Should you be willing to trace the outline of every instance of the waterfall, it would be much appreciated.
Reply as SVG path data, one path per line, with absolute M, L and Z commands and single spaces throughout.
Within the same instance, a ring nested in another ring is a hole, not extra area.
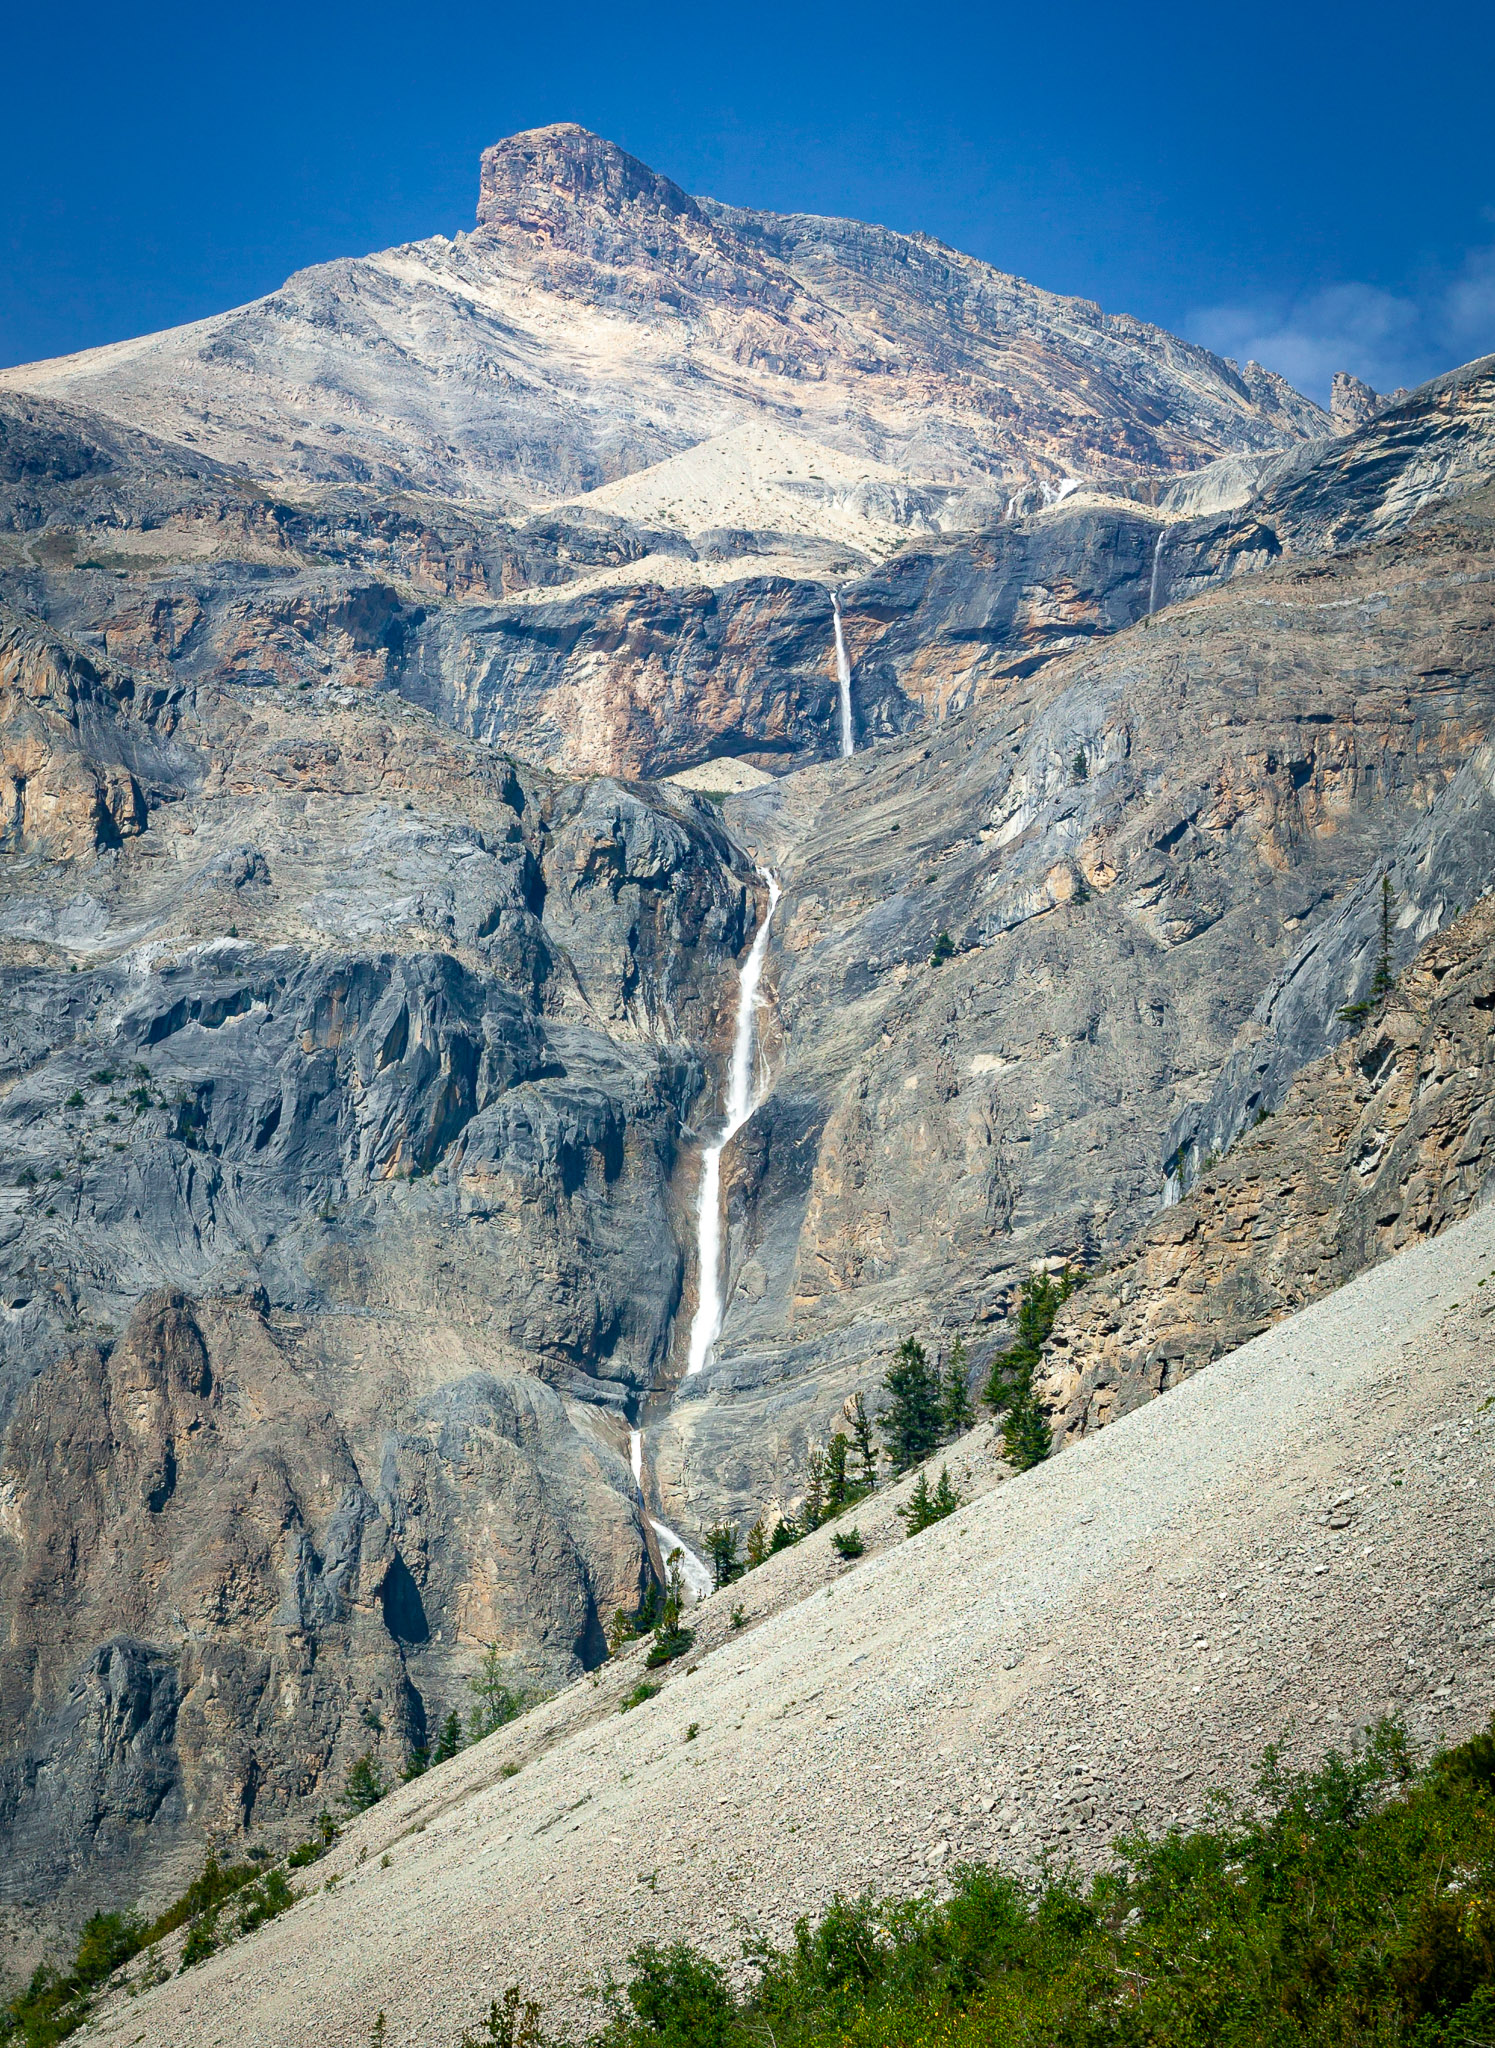
M 724 1124 L 718 1137 L 703 1153 L 698 1208 L 698 1303 L 690 1334 L 686 1377 L 699 1373 L 705 1365 L 722 1321 L 720 1178 L 721 1157 L 726 1144 L 748 1120 L 757 1104 L 754 1083 L 755 1026 L 759 987 L 766 955 L 771 921 L 781 893 L 776 877 L 768 870 L 760 869 L 769 891 L 769 904 L 741 973 L 734 1041 L 728 1073 Z
M 1158 583 L 1160 562 L 1168 527 L 1162 526 L 1159 530 L 1155 544 L 1153 555 L 1147 615 L 1149 618 L 1155 613 L 1157 606 Z
M 667 1567 L 672 1551 L 678 1550 L 681 1554 L 681 1577 L 683 1585 L 695 1602 L 707 1597 L 714 1589 L 714 1578 L 709 1566 L 667 1525 L 650 1515 L 649 1521 L 658 1541 L 661 1559 Z M 643 1435 L 641 1428 L 632 1428 L 630 1432 L 630 1466 L 641 1496 L 643 1488 L 642 1467 Z
M 840 714 L 840 750 L 842 758 L 850 758 L 854 751 L 851 697 L 851 666 L 845 640 L 838 595 L 832 592 L 836 664 L 839 692 Z

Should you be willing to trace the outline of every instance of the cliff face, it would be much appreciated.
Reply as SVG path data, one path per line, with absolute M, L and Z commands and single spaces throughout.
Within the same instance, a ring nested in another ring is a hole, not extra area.
M 556 1686 L 602 1656 L 600 1618 L 635 1598 L 650 1563 L 645 1502 L 688 1537 L 799 1493 L 807 1450 L 906 1335 L 963 1331 L 984 1359 L 1032 1258 L 1117 1255 L 1164 1198 L 1337 1039 L 1333 1011 L 1367 985 L 1378 874 L 1398 874 L 1397 966 L 1483 894 L 1495 854 L 1490 727 L 1491 364 L 1437 382 L 1340 438 L 1274 382 L 882 229 L 747 215 L 690 197 L 592 137 L 560 129 L 490 151 L 475 235 L 310 274 L 258 309 L 42 372 L 0 396 L 0 1796 L 4 1902 L 29 1925 L 170 1884 L 203 1844 L 302 1831 L 365 1749 L 395 1773 L 495 1644 L 514 1684 Z M 768 902 L 759 862 L 781 880 L 759 1030 L 765 1099 L 725 1154 L 727 1321 L 709 1369 L 681 1390 L 701 1145 L 716 1126 L 741 960 Z M 719 804 L 649 779 L 727 758 L 775 780 Z M 840 760 L 832 589 L 853 660 L 854 759 Z M 310 424 L 296 408 L 330 364 L 349 380 Z M 547 350 L 559 308 L 575 345 L 564 374 Z M 643 1425 L 643 1490 L 628 1467 L 628 1428 Z M 1056 490 L 1082 466 L 1112 487 Z
M 743 422 L 765 420 L 920 479 L 1059 483 L 1064 476 L 1188 469 L 1230 450 L 1274 448 L 1331 429 L 1326 414 L 1254 364 L 1245 373 L 1144 323 L 1045 292 L 925 238 L 845 221 L 767 215 L 696 200 L 610 143 L 568 124 L 511 137 L 483 155 L 477 230 L 303 271 L 266 299 L 175 331 L 4 374 L 6 386 L 71 400 L 282 484 L 348 483 L 426 492 L 502 507 L 568 497 L 637 471 Z
M 1495 909 L 1487 898 L 1426 943 L 1374 1016 L 1296 1079 L 1276 1112 L 1240 1139 L 1177 1204 L 1153 1222 L 1061 1311 L 1040 1382 L 1060 1441 L 1085 1435 L 1175 1384 L 1298 1308 L 1405 1246 L 1437 1233 L 1483 1200 L 1495 1161 L 1495 1079 L 1489 1017 L 1495 1005 Z

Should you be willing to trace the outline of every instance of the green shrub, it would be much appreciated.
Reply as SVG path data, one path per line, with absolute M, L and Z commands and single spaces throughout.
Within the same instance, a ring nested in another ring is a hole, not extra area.
M 660 1685 L 642 1681 L 624 1700 L 619 1709 L 620 1713 L 624 1713 L 658 1695 L 662 1689 Z
M 929 964 L 933 967 L 938 967 L 955 956 L 956 948 L 951 934 L 947 931 L 941 931 L 934 943 Z
M 836 1899 L 816 1927 L 801 1919 L 787 1948 L 751 1941 L 743 1950 L 758 1972 L 754 1987 L 734 1996 L 719 1968 L 682 1946 L 636 1950 L 632 1977 L 595 2048 L 1070 2048 L 1481 2048 L 1495 2037 L 1495 1736 L 1481 1736 L 1413 1775 L 1400 1731 L 1384 1725 L 1360 1757 L 1329 1756 L 1315 1772 L 1286 1774 L 1269 1751 L 1254 1802 L 1241 1810 L 1218 1798 L 1214 1823 L 1193 1832 L 1122 1838 L 1118 1865 L 1085 1882 L 1073 1871 L 1032 1882 L 983 1866 L 957 1871 L 949 1897 L 933 1900 Z
M 832 1536 L 833 1546 L 844 1560 L 851 1560 L 864 1554 L 865 1547 L 858 1528 L 854 1526 L 850 1530 L 834 1532 Z
M 540 2026 L 541 2008 L 537 2003 L 522 1999 L 518 1986 L 510 1986 L 502 2000 L 492 2001 L 482 2032 L 477 2035 L 464 2032 L 460 2048 L 508 2048 L 544 2048 L 544 2039 Z

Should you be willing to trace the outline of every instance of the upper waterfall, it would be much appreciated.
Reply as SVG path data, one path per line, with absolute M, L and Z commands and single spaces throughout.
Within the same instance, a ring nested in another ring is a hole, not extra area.
M 751 1116 L 757 1101 L 755 1085 L 755 1027 L 758 992 L 766 956 L 771 921 L 782 891 L 775 876 L 768 870 L 760 869 L 769 891 L 768 907 L 741 972 L 735 1034 L 728 1074 L 724 1124 L 718 1137 L 703 1152 L 698 1208 L 698 1302 L 690 1336 L 686 1376 L 702 1371 L 722 1321 L 721 1271 L 720 1163 L 724 1147 Z
M 854 740 L 851 699 L 851 665 L 845 640 L 838 595 L 833 592 L 832 597 L 836 663 L 839 692 L 840 716 L 840 750 L 842 758 L 848 758 L 854 753 Z

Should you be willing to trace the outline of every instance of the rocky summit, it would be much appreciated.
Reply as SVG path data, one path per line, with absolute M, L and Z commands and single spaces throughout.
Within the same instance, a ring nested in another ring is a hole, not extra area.
M 1050 1460 L 1024 1472 L 989 1419 L 946 1454 L 967 1506 L 941 1537 L 902 1535 L 913 1475 L 860 1508 L 865 1567 L 811 1534 L 697 1612 L 701 1673 L 660 1713 L 777 1730 L 755 1793 L 722 1747 L 689 1797 L 667 1770 L 692 1854 L 761 1852 L 786 1802 L 807 1819 L 783 1913 L 865 1880 L 914 1890 L 948 1853 L 1036 1856 L 1108 1818 L 1181 1810 L 1154 1768 L 1165 1725 L 1200 1716 L 1178 1768 L 1242 1775 L 1282 1696 L 1327 1728 L 1312 1658 L 1311 1587 L 1242 1600 L 1230 1660 L 1165 1709 L 1143 1699 L 1176 1606 L 1235 1600 L 1238 1555 L 1307 1558 L 1299 1522 L 1359 1502 L 1387 1564 L 1374 1602 L 1334 1581 L 1358 1716 L 1423 1697 L 1430 1739 L 1488 1709 L 1484 1382 L 1473 1293 L 1488 1275 L 1495 981 L 1495 357 L 1386 397 L 1345 376 L 1327 414 L 1275 376 L 999 272 L 921 236 L 698 199 L 586 130 L 558 125 L 487 150 L 473 232 L 316 267 L 259 302 L 182 329 L 0 374 L 0 1925 L 11 1960 L 30 1964 L 98 1908 L 158 1910 L 215 1854 L 269 1865 L 363 1784 L 395 1781 L 483 1697 L 543 1702 L 468 1757 L 437 1762 L 336 1853 L 349 1888 L 263 1932 L 255 2038 L 364 2041 L 385 2008 L 434 2042 L 475 2016 L 457 2002 L 423 2018 L 389 1985 L 367 1848 L 414 1860 L 392 1896 L 433 1977 L 445 1954 L 423 1898 L 495 1941 L 470 1869 L 509 1842 L 527 1902 L 504 1923 L 531 1979 L 563 2000 L 662 1919 L 625 1870 L 650 1826 L 604 1779 L 615 1709 L 644 1680 L 615 1617 L 647 1611 L 678 1547 L 699 1593 L 711 1530 L 803 1526 L 819 1455 L 914 1337 L 984 1388 L 1035 1271 L 1078 1275 L 1031 1379 Z M 1078 1821 L 1042 1788 L 1101 1655 L 1130 1702 Z M 135 2039 L 215 2040 L 237 1961 L 125 2009 Z M 1370 1515 L 1367 1478 L 1447 1420 L 1451 1452 Z M 930 1696 L 879 1819 L 864 1797 L 878 1743 Z M 946 1816 L 927 1841 L 891 1794 L 917 1782 Z M 588 1897 L 583 1955 L 539 1887 Z M 658 1765 L 648 1717 L 626 1723 L 629 1772 Z M 1136 1625 L 1098 1641 L 1095 1606 L 1126 1600 Z M 1017 1607 L 972 1591 L 1002 1555 Z M 1445 1327 L 1444 1228 L 1465 1318 Z M 1395 1636 L 1398 1587 L 1423 1618 Z

